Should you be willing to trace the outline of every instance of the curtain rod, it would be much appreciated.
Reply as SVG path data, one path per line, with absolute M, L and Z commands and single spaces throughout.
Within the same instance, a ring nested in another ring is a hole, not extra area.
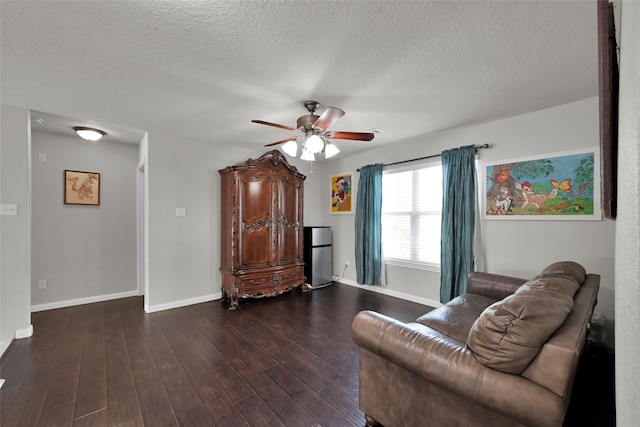
M 421 160 L 432 158 L 439 157 L 442 155 L 440 154 L 433 154 L 435 155 L 431 155 L 412 159 L 395 162 L 391 163 L 383 164 L 383 167 L 400 164 L 416 161 Z M 476 151 L 479 149 L 485 149 L 490 148 L 489 144 L 486 143 L 482 145 L 476 145 L 473 147 L 477 150 Z M 359 168 L 355 171 L 360 172 L 360 168 Z

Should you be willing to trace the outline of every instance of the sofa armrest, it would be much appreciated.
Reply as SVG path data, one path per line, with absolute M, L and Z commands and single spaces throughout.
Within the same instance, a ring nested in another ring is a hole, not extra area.
M 461 393 L 474 402 L 477 387 L 485 367 L 479 363 L 465 344 L 418 323 L 405 323 L 373 311 L 362 311 L 355 318 L 352 325 L 352 333 L 355 344 L 441 387 L 456 393 Z
M 527 282 L 527 279 L 518 278 L 514 277 L 482 272 L 472 272 L 468 278 L 468 283 L 467 292 L 491 297 L 497 300 L 500 300 L 512 294 L 523 284 Z

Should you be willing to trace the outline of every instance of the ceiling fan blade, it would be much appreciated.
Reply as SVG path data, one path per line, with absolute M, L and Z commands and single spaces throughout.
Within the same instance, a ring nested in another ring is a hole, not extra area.
M 260 120 L 251 120 L 251 122 L 264 125 L 275 127 L 287 130 L 295 131 L 298 130 L 298 129 L 283 125 L 273 123 Z
M 314 122 L 313 127 L 325 131 L 336 121 L 346 113 L 344 111 L 338 108 L 334 107 L 327 107 L 320 117 Z
M 265 147 L 268 147 L 277 145 L 285 143 L 289 141 L 294 141 L 298 138 L 296 137 L 291 137 L 289 138 L 288 138 L 265 145 Z
M 325 136 L 335 139 L 360 140 L 361 141 L 370 141 L 376 136 L 372 133 L 354 132 L 349 132 L 336 131 L 330 132 L 325 133 Z

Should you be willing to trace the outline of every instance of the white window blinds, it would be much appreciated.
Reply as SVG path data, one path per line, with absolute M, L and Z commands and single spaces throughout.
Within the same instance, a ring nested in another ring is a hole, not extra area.
M 418 169 L 395 171 L 385 171 L 383 175 L 383 205 L 382 209 L 383 251 L 385 262 L 419 268 L 439 270 L 440 261 L 440 238 L 442 195 L 442 166 L 438 163 L 427 166 L 422 165 Z

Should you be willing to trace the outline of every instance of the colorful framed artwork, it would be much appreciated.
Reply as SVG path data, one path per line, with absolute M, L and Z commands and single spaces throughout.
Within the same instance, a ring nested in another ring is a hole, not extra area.
M 546 220 L 602 220 L 601 209 L 599 147 L 585 149 L 483 164 L 483 210 L 485 219 Z
M 68 170 L 64 170 L 64 203 L 74 205 L 100 205 L 100 173 Z
M 353 213 L 353 189 L 352 185 L 353 181 L 353 173 L 350 172 L 337 175 L 331 176 L 331 199 L 330 204 L 331 208 L 330 210 L 331 214 L 349 214 Z

